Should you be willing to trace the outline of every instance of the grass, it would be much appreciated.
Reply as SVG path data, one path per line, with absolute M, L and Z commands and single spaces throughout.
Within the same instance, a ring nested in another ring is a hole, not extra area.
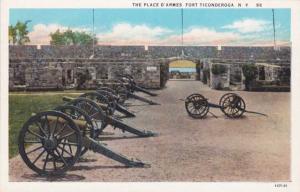
M 9 158 L 16 156 L 18 153 L 18 135 L 20 130 L 25 122 L 30 118 L 31 114 L 43 111 L 52 109 L 59 105 L 63 104 L 62 97 L 65 96 L 69 96 L 74 97 L 74 95 L 63 94 L 55 95 L 30 95 L 32 94 L 24 95 L 16 95 L 14 94 L 9 96 Z
M 23 91 L 14 91 L 10 92 L 10 95 L 15 95 L 19 94 L 24 95 L 24 94 L 28 95 L 32 94 L 33 95 L 37 95 L 41 94 L 45 95 L 50 94 L 48 95 L 59 94 L 78 94 L 82 93 L 91 92 L 90 90 L 65 90 L 61 91 L 25 91 L 27 92 Z

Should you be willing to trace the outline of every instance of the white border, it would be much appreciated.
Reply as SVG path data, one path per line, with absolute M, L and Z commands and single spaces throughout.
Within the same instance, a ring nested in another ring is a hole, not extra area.
M 237 2 L 248 3 L 250 8 L 255 8 L 256 3 L 263 3 L 263 8 L 291 8 L 291 30 L 292 52 L 292 84 L 291 113 L 292 119 L 291 124 L 292 126 L 291 131 L 292 151 L 291 178 L 292 182 L 287 182 L 288 188 L 275 188 L 273 182 L 195 182 L 191 183 L 187 182 L 157 182 L 135 183 L 95 182 L 91 183 L 85 182 L 44 183 L 36 182 L 8 182 L 8 88 L 8 29 L 8 18 L 9 8 L 92 8 L 133 8 L 131 2 L 144 2 L 141 0 L 123 0 L 105 1 L 87 0 L 83 1 L 75 0 L 5 0 L 1 2 L 1 39 L 0 43 L 1 47 L 0 74 L 0 107 L 0 120 L 1 124 L 0 133 L 0 192 L 19 191 L 17 192 L 48 191 L 103 191 L 107 192 L 114 191 L 132 191 L 134 192 L 147 191 L 151 192 L 156 191 L 166 191 L 171 190 L 175 192 L 187 191 L 209 191 L 252 192 L 256 191 L 269 192 L 277 191 L 300 192 L 300 158 L 299 154 L 300 144 L 300 132 L 298 127 L 300 124 L 300 91 L 299 93 L 300 80 L 300 1 L 294 0 L 283 0 L 279 1 L 267 0 L 240 0 L 226 1 L 214 0 L 213 2 Z M 148 0 L 148 2 L 195 2 L 195 0 L 173 0 Z M 199 0 L 198 2 L 204 2 Z M 212 2 L 207 0 L 206 2 Z

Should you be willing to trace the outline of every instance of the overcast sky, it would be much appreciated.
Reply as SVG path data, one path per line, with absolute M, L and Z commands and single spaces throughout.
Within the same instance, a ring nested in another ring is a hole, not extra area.
M 273 45 L 273 32 L 272 9 L 184 9 L 183 13 L 184 33 L 184 45 Z M 95 33 L 98 38 L 98 44 L 113 45 L 181 45 L 181 9 L 95 9 Z M 84 31 L 92 33 L 92 9 L 10 9 L 10 24 L 14 25 L 18 21 L 32 20 L 29 24 L 29 30 L 30 44 L 49 44 L 50 40 L 49 34 L 59 29 L 63 31 L 69 28 L 76 31 Z M 275 9 L 275 15 L 276 35 L 277 43 L 281 45 L 289 45 L 290 41 L 290 9 Z

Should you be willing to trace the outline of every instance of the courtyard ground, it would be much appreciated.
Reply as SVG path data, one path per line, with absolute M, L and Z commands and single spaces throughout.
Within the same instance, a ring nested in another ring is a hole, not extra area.
M 65 176 L 48 178 L 38 176 L 24 164 L 19 155 L 10 159 L 9 167 L 10 175 L 10 181 L 92 181 L 96 182 L 123 181 L 129 182 L 142 181 L 262 181 L 290 181 L 290 93 L 276 92 L 237 92 L 245 99 L 248 110 L 253 110 L 268 114 L 269 117 L 260 116 L 253 114 L 246 114 L 243 118 L 234 120 L 226 118 L 219 109 L 210 109 L 218 117 L 217 119 L 209 114 L 206 119 L 198 120 L 190 118 L 186 113 L 183 102 L 178 100 L 194 93 L 201 93 L 213 103 L 218 103 L 219 98 L 227 92 L 212 90 L 198 81 L 169 81 L 164 89 L 156 91 L 160 96 L 150 98 L 162 104 L 158 106 L 148 106 L 136 101 L 129 101 L 137 105 L 129 108 L 137 113 L 137 117 L 124 120 L 128 124 L 140 129 L 150 130 L 159 133 L 159 137 L 143 138 L 136 138 L 129 134 L 110 128 L 106 130 L 115 134 L 102 139 L 110 148 L 127 156 L 134 157 L 151 164 L 151 168 L 126 168 L 122 165 L 99 154 L 88 152 Z

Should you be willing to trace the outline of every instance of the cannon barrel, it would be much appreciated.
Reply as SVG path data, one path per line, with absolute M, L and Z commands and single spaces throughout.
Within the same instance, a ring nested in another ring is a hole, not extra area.
M 142 137 L 147 137 L 158 136 L 158 134 L 154 132 L 150 131 L 142 130 L 137 129 L 125 124 L 122 122 L 112 117 L 108 116 L 107 115 L 107 120 L 111 125 L 116 127 L 122 130 L 122 131 L 126 131 L 139 136 Z
M 132 91 L 139 91 L 147 94 L 151 96 L 157 96 L 157 94 L 155 93 L 153 93 L 137 85 L 135 81 L 134 80 L 133 76 L 132 76 L 128 74 L 121 74 L 117 75 L 117 76 L 121 82 L 126 83 L 127 87 L 128 85 Z
M 62 101 L 69 102 L 75 99 L 76 98 L 65 96 L 61 99 L 64 100 Z M 107 105 L 97 102 L 96 102 L 98 106 L 104 109 L 108 108 L 107 107 Z
M 109 115 L 105 115 L 103 120 L 104 120 L 105 123 L 103 124 L 110 124 L 115 127 L 122 130 L 122 131 L 126 131 L 139 136 L 142 137 L 147 137 L 156 136 L 157 134 L 150 131 L 139 130 L 130 126 L 129 126 Z M 80 98 L 86 101 L 88 101 L 94 103 L 94 105 L 98 105 L 97 102 L 88 99 L 82 98 Z M 73 101 L 77 99 L 66 97 L 64 97 L 65 99 Z
M 66 120 L 62 118 L 58 118 L 54 116 L 47 116 L 47 120 L 50 122 L 57 121 L 57 122 L 62 124 L 66 123 Z M 81 119 L 73 119 L 74 123 L 80 128 L 85 128 L 86 126 L 87 125 L 85 120 Z M 32 116 L 37 115 L 33 113 Z
M 127 116 L 125 117 L 135 117 L 137 116 L 133 113 L 129 111 L 123 106 L 119 104 L 116 104 L 116 110 L 125 115 Z
M 153 101 L 137 95 L 130 92 L 127 93 L 129 97 L 136 99 L 149 104 L 152 105 L 160 105 L 160 104 Z
M 134 85 L 134 89 L 137 91 L 138 91 L 142 92 L 151 96 L 156 96 L 159 94 L 153 93 L 147 90 L 136 85 Z

